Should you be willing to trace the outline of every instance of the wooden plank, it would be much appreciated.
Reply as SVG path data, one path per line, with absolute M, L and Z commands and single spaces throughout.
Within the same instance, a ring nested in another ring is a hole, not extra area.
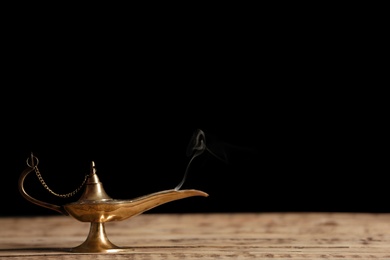
M 144 214 L 124 221 L 106 223 L 106 232 L 111 242 L 123 248 L 115 253 L 84 254 L 72 253 L 68 250 L 79 245 L 85 240 L 89 231 L 89 223 L 83 223 L 66 216 L 32 217 L 0 217 L 0 259 L 39 259 L 43 256 L 47 259 L 186 259 L 344 259 L 390 259 L 390 214 L 350 213 L 239 213 L 225 214 L 221 213 L 203 214 Z

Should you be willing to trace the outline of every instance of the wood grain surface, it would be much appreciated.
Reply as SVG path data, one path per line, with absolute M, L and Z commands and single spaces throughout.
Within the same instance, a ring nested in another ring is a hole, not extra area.
M 0 217 L 0 259 L 83 259 L 248 259 L 390 259 L 390 214 L 373 213 L 241 213 L 161 214 L 153 213 L 140 215 L 124 221 L 106 223 L 106 233 L 111 242 L 122 248 L 116 253 L 94 253 L 88 254 L 70 253 L 69 249 L 79 245 L 85 240 L 89 231 L 89 223 L 79 222 L 68 216 L 16 217 Z

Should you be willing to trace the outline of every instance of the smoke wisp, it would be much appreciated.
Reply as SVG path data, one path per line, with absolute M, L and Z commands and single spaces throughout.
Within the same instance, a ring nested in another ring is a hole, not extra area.
M 192 163 L 194 159 L 206 151 L 208 152 L 215 157 L 222 161 L 226 161 L 210 150 L 206 145 L 206 139 L 205 134 L 201 129 L 197 129 L 194 133 L 187 147 L 187 156 L 190 157 L 190 161 L 187 165 L 183 178 L 179 184 L 175 187 L 175 190 L 179 190 L 185 182 L 187 178 L 191 163 Z

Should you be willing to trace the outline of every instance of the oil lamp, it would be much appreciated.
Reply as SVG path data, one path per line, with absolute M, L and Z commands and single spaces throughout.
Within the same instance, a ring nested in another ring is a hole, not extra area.
M 194 196 L 202 196 L 207 198 L 208 194 L 202 191 L 193 189 L 179 190 L 178 188 L 170 190 L 166 190 L 127 200 L 120 200 L 111 198 L 105 191 L 96 173 L 96 167 L 94 161 L 91 162 L 90 172 L 85 178 L 81 186 L 71 193 L 65 194 L 57 194 L 50 189 L 43 179 L 38 169 L 38 158 L 31 154 L 31 158 L 27 158 L 27 163 L 28 167 L 21 173 L 18 184 L 19 190 L 23 197 L 32 203 L 58 212 L 64 215 L 72 217 L 81 222 L 90 222 L 90 228 L 89 233 L 85 241 L 78 246 L 70 249 L 70 252 L 83 253 L 96 253 L 117 252 L 122 249 L 110 241 L 107 236 L 105 230 L 105 222 L 122 221 L 138 215 L 162 204 L 181 199 Z M 61 205 L 57 205 L 41 201 L 34 198 L 27 193 L 24 188 L 24 181 L 27 175 L 34 170 L 42 185 L 51 193 L 60 197 L 71 197 L 83 189 L 83 193 L 77 201 Z

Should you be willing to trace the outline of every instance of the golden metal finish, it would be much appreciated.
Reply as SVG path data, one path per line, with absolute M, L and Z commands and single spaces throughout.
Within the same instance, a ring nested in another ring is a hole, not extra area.
M 121 200 L 113 199 L 107 195 L 96 173 L 95 163 L 92 161 L 91 166 L 91 170 L 85 185 L 85 190 L 78 201 L 66 204 L 62 206 L 47 203 L 36 199 L 30 196 L 24 189 L 24 181 L 27 175 L 37 167 L 33 163 L 34 158 L 31 154 L 31 165 L 21 173 L 19 180 L 19 190 L 23 197 L 29 201 L 39 206 L 45 207 L 65 215 L 69 215 L 81 222 L 90 222 L 90 230 L 87 239 L 80 245 L 70 249 L 71 252 L 84 253 L 100 253 L 117 252 L 122 248 L 110 242 L 106 234 L 104 223 L 114 221 L 121 221 L 143 213 L 144 212 L 165 203 L 193 196 L 203 196 L 207 198 L 208 194 L 202 191 L 192 189 L 186 190 L 178 190 L 174 189 L 157 192 L 129 200 Z

